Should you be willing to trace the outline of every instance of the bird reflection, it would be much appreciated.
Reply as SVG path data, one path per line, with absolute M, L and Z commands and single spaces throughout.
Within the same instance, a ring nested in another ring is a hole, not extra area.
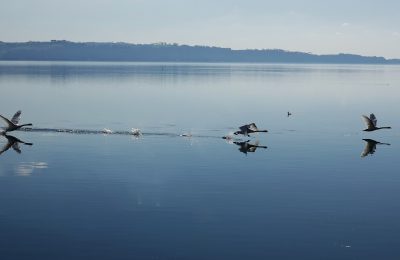
M 15 151 L 20 154 L 21 153 L 21 149 L 20 148 L 19 143 L 21 143 L 25 145 L 34 145 L 31 143 L 29 143 L 22 141 L 19 139 L 13 136 L 4 134 L 1 136 L 4 136 L 7 140 L 7 144 L 4 145 L 0 151 L 0 155 L 5 152 L 12 147 L 14 151 Z
M 258 148 L 262 148 L 265 149 L 268 147 L 266 146 L 260 146 L 258 141 L 257 141 L 253 144 L 250 143 L 250 140 L 246 140 L 248 141 L 234 141 L 233 143 L 239 146 L 240 146 L 238 150 L 243 153 L 246 154 L 249 152 L 256 152 L 257 147 Z
M 379 145 L 391 145 L 388 143 L 383 143 L 370 139 L 363 139 L 366 143 L 365 147 L 362 153 L 361 152 L 361 157 L 366 157 L 366 156 L 374 154 L 376 150 L 376 146 Z

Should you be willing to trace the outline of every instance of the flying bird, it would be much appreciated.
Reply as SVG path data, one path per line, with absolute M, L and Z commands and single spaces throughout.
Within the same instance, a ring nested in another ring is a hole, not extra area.
M 365 147 L 362 153 L 361 152 L 361 157 L 366 157 L 366 156 L 374 154 L 376 150 L 376 146 L 379 145 L 391 145 L 388 143 L 383 143 L 376 141 L 372 139 L 363 139 L 366 143 Z
M 239 146 L 239 151 L 246 154 L 249 152 L 256 152 L 256 149 L 259 148 L 267 149 L 267 146 L 260 146 L 258 141 L 255 142 L 255 144 L 248 143 L 251 141 L 249 140 L 246 141 L 242 142 L 232 142 L 235 144 Z
M 235 135 L 241 134 L 249 137 L 251 135 L 249 135 L 250 133 L 263 132 L 269 132 L 266 130 L 259 130 L 255 124 L 256 123 L 252 123 L 250 124 L 244 125 L 238 128 L 241 130 L 234 132 Z
M 13 136 L 4 134 L 3 136 L 7 139 L 7 144 L 3 146 L 1 150 L 0 151 L 0 155 L 12 147 L 17 153 L 21 153 L 20 146 L 19 148 L 19 143 L 21 143 L 27 145 L 34 145 L 31 143 L 27 143 Z
M 364 120 L 367 126 L 367 128 L 362 131 L 373 131 L 381 129 L 391 129 L 391 127 L 377 127 L 377 120 L 374 114 L 373 113 L 369 115 L 371 116 L 369 117 L 362 115 L 362 117 Z
M 19 129 L 25 126 L 32 126 L 32 124 L 31 123 L 18 125 L 21 115 L 21 109 L 14 114 L 14 115 L 11 120 L 8 119 L 1 115 L 0 116 L 6 123 L 8 125 L 4 128 L 3 129 L 3 134 L 5 134 L 7 132 L 14 131 Z

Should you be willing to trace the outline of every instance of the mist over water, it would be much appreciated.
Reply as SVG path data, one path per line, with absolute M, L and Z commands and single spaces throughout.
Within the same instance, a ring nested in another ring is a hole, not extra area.
M 400 181 L 398 156 L 400 129 L 398 97 L 400 93 L 400 66 L 347 65 L 237 64 L 43 62 L 0 62 L 0 114 L 11 117 L 18 109 L 22 109 L 21 123 L 33 123 L 33 131 L 9 132 L 12 136 L 32 145 L 19 143 L 20 153 L 11 146 L 0 155 L 0 257 L 6 259 L 328 259 L 396 259 L 400 255 L 397 251 L 400 209 L 397 205 Z M 235 136 L 233 141 L 220 138 L 236 131 L 240 125 L 255 122 L 260 129 L 268 129 L 269 133 L 259 133 L 250 138 Z M 377 116 L 379 126 L 391 126 L 392 129 L 366 133 L 361 114 Z M 368 143 L 365 138 L 391 145 L 377 144 L 372 153 L 366 153 Z M 12 140 L 0 135 L 0 150 Z M 139 128 L 144 135 L 134 136 L 129 134 L 132 128 Z M 102 134 L 105 128 L 127 134 Z M 71 133 L 60 129 L 78 130 Z

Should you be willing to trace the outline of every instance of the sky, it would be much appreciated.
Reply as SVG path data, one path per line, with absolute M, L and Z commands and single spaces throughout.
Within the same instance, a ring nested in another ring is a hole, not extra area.
M 261 0 L 206 0 L 200 1 L 182 0 L 13 0 L 0 0 L 0 41 L 11 42 L 61 40 L 80 41 L 144 43 L 166 42 L 171 43 L 225 47 L 236 49 L 281 49 L 324 54 L 349 53 L 372 56 L 382 56 L 388 58 L 400 58 L 400 1 L 396 0 L 343 0 L 327 1 L 305 0 L 281 0 L 277 1 Z

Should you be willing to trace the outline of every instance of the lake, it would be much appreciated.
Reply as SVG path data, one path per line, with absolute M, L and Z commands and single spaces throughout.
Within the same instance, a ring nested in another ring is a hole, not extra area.
M 360 65 L 228 64 L 196 63 L 104 63 L 82 62 L 4 62 L 0 63 L 0 114 L 9 118 L 18 110 L 22 110 L 21 123 L 33 123 L 33 130 L 9 132 L 12 137 L 0 136 L 0 182 L 0 259 L 320 259 L 399 259 L 400 207 L 398 201 L 400 194 L 400 161 L 398 155 L 400 144 L 400 66 Z M 231 141 L 221 137 L 233 134 L 239 126 L 252 122 L 269 131 L 248 137 L 234 136 Z M 390 130 L 363 132 L 365 126 L 360 115 L 374 113 L 378 119 L 378 126 L 392 126 Z M 142 135 L 136 136 L 128 134 L 132 128 L 140 128 Z M 26 142 L 7 149 L 7 144 Z M 103 129 L 110 129 L 113 134 L 102 134 Z

